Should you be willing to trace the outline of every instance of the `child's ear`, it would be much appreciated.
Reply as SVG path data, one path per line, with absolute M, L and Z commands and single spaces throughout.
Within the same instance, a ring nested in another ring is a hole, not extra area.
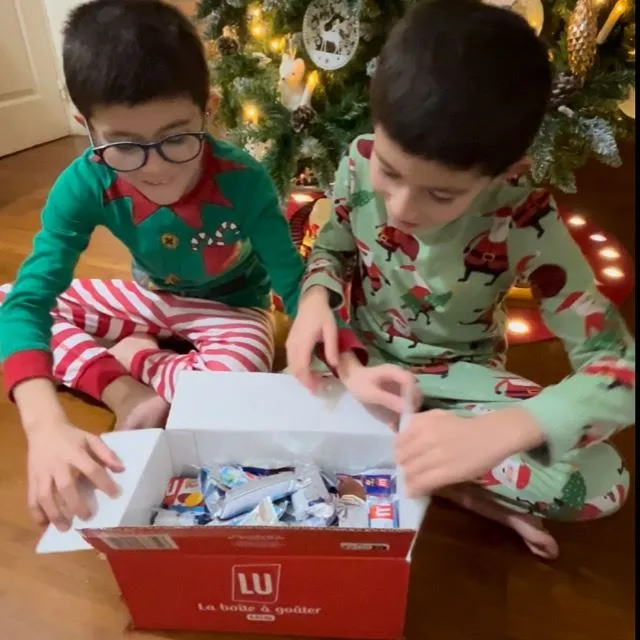
M 77 113 L 72 116 L 76 123 L 85 128 L 89 128 L 87 126 L 86 119 L 81 115 Z
M 516 179 L 529 172 L 532 162 L 530 158 L 525 156 L 510 166 L 507 170 L 503 175 L 504 179 L 508 181 L 511 180 Z
M 212 91 L 210 94 L 206 104 L 206 109 L 205 113 L 207 118 L 210 118 L 215 115 L 218 110 L 221 101 L 220 97 L 216 92 Z

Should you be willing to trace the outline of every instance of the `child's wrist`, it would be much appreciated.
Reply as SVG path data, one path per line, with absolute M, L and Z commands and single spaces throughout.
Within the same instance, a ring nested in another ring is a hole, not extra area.
M 355 371 L 362 368 L 363 366 L 359 359 L 353 351 L 344 351 L 339 357 L 337 370 L 338 378 L 346 384 L 349 378 L 353 373 Z
M 546 436 L 536 421 L 530 413 L 521 407 L 511 407 L 476 416 L 475 420 L 479 423 L 478 426 L 485 426 L 493 439 L 502 445 L 504 457 L 529 451 L 543 444 L 546 440 Z
M 310 300 L 319 300 L 325 302 L 328 306 L 329 302 L 329 291 L 324 287 L 320 285 L 313 285 L 303 293 L 300 303 L 304 303 Z

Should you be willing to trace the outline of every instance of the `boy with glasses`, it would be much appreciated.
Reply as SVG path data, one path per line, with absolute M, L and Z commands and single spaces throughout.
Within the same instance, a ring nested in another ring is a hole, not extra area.
M 209 96 L 209 75 L 202 45 L 193 27 L 179 11 L 158 0 L 96 0 L 77 7 L 69 17 L 64 36 L 64 74 L 69 93 L 90 133 L 92 148 L 72 163 L 55 182 L 42 215 L 42 227 L 0 310 L 0 350 L 7 392 L 15 399 L 29 442 L 29 504 L 36 521 L 67 529 L 74 514 L 86 519 L 90 514 L 77 489 L 76 477 L 85 475 L 93 485 L 113 496 L 117 488 L 104 469 L 118 470 L 122 465 L 100 439 L 71 425 L 57 400 L 53 379 L 104 402 L 116 415 L 118 429 L 163 426 L 179 374 L 184 370 L 269 371 L 273 360 L 273 330 L 270 317 L 271 287 L 283 298 L 287 313 L 295 313 L 302 267 L 267 171 L 245 153 L 203 131 Z M 106 226 L 132 252 L 134 281 L 72 280 L 74 269 L 96 226 Z M 180 355 L 160 349 L 156 340 L 175 335 L 193 344 L 192 352 Z

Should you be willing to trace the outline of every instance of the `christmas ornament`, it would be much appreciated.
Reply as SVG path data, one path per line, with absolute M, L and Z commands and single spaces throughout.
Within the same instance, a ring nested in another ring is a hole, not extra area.
M 210 60 L 216 57 L 218 53 L 217 41 L 211 40 L 205 40 L 204 44 L 206 57 Z
M 237 54 L 239 50 L 239 41 L 235 30 L 228 26 L 223 27 L 223 33 L 216 41 L 216 46 L 219 54 L 224 56 Z
M 305 62 L 300 58 L 296 58 L 296 50 L 289 38 L 287 51 L 283 53 L 281 63 L 279 69 L 279 87 L 280 99 L 283 105 L 290 111 L 294 111 L 301 106 L 310 102 L 311 94 L 305 84 Z
M 264 158 L 271 148 L 272 144 L 271 140 L 265 142 L 254 139 L 250 139 L 245 144 L 244 148 L 253 158 L 259 162 L 261 162 Z
M 369 77 L 374 77 L 375 74 L 377 70 L 378 63 L 378 59 L 377 57 L 372 59 L 367 63 L 366 68 L 366 72 Z
M 323 154 L 323 149 L 322 145 L 318 139 L 314 137 L 310 136 L 306 136 L 302 141 L 300 148 L 300 157 L 307 159 L 313 159 L 317 158 Z
M 619 20 L 630 11 L 631 6 L 629 0 L 617 0 L 613 8 L 609 14 L 604 24 L 597 34 L 597 44 L 600 45 L 604 43 Z
M 541 33 L 544 21 L 544 8 L 541 0 L 484 0 L 485 3 L 511 10 L 523 17 L 535 31 L 538 36 Z
M 312 0 L 308 6 L 304 14 L 302 35 L 306 50 L 312 62 L 321 69 L 332 71 L 344 67 L 354 56 L 358 46 L 360 34 L 359 19 L 359 11 L 352 9 L 348 0 Z
M 628 97 L 624 100 L 619 103 L 619 109 L 628 117 L 635 120 L 635 88 L 631 87 L 629 90 Z
M 591 0 L 578 0 L 570 17 L 567 29 L 567 47 L 569 66 L 572 73 L 578 78 L 583 80 L 594 62 L 596 55 L 597 45 L 596 41 L 597 33 L 596 17 Z
M 315 119 L 316 113 L 310 106 L 302 105 L 293 111 L 291 119 L 292 128 L 295 133 L 300 133 L 308 127 L 313 121 Z
M 553 109 L 563 105 L 566 105 L 582 86 L 582 81 L 569 73 L 565 72 L 559 72 L 555 77 L 552 86 L 550 105 Z

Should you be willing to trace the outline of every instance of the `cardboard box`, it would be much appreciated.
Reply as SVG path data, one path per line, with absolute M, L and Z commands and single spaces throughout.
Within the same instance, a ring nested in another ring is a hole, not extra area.
M 340 391 L 330 400 L 313 397 L 287 374 L 185 373 L 181 377 L 166 429 L 105 434 L 104 439 L 124 461 L 127 471 L 115 476 L 123 491 L 115 501 L 99 493 L 95 497 L 98 512 L 90 522 L 75 521 L 73 530 L 63 534 L 50 527 L 41 538 L 37 551 L 45 553 L 94 548 L 106 555 L 132 618 L 135 629 L 189 630 L 381 640 L 398 640 L 403 634 L 410 569 L 410 555 L 422 514 L 411 500 L 400 499 L 401 530 L 213 527 L 163 528 L 148 526 L 154 508 L 160 505 L 170 476 L 192 472 L 194 466 L 215 462 L 281 466 L 311 458 L 324 469 L 357 473 L 369 468 L 393 466 L 394 433 L 348 394 Z

